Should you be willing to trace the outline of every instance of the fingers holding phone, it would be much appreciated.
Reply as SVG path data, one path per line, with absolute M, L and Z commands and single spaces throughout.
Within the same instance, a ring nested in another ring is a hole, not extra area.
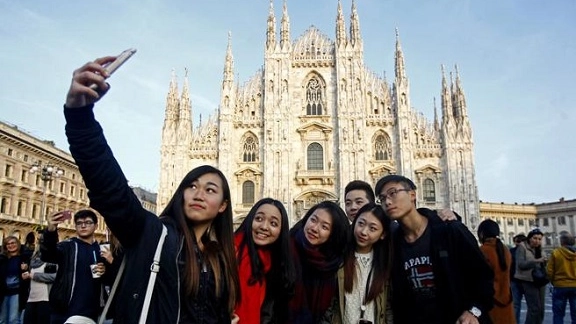
M 48 225 L 48 230 L 51 231 L 55 231 L 57 227 L 57 225 L 62 223 L 72 218 L 72 211 L 68 210 L 63 210 L 65 211 L 60 211 L 51 215 L 47 217 Z
M 104 81 L 137 51 L 134 49 L 127 49 L 117 56 L 108 56 L 99 58 L 92 62 L 87 63 L 78 69 L 74 71 L 72 81 L 66 100 L 66 108 L 74 108 L 83 107 L 94 103 L 100 99 L 108 90 L 110 86 Z
M 71 84 L 67 95 L 65 107 L 72 108 L 83 107 L 94 103 L 101 98 L 102 95 L 105 94 L 108 89 L 105 79 L 109 76 L 104 66 L 110 62 L 114 61 L 117 57 L 111 56 L 99 58 L 93 62 L 89 62 L 74 71 Z M 89 87 L 95 84 L 98 86 L 99 92 Z

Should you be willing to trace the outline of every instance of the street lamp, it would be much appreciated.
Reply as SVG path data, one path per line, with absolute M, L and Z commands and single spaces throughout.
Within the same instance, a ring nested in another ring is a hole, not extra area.
M 52 181 L 54 177 L 59 177 L 63 175 L 64 171 L 50 163 L 42 165 L 41 162 L 37 161 L 32 166 L 29 171 L 32 175 L 33 174 L 40 171 L 40 177 L 43 182 L 43 186 L 42 190 L 43 194 L 41 204 L 41 212 L 39 225 L 39 229 L 42 229 L 43 221 L 46 217 L 46 201 L 47 187 L 47 183 Z

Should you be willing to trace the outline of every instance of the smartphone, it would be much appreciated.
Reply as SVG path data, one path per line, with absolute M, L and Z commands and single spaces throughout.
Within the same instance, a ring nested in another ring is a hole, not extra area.
M 66 210 L 61 213 L 63 215 L 60 218 L 60 220 L 65 221 L 71 219 L 72 215 L 72 211 L 68 210 Z
M 104 66 L 104 67 L 107 71 L 110 77 L 120 66 L 136 53 L 136 49 L 131 48 L 124 51 L 120 54 L 119 54 L 115 60 L 111 62 Z M 91 84 L 90 88 L 97 91 L 98 88 L 96 84 Z

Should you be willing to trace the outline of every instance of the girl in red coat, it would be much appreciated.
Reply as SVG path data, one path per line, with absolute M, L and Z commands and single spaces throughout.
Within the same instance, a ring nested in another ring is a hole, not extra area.
M 235 233 L 235 243 L 239 267 L 240 287 L 240 301 L 235 310 L 241 324 L 275 323 L 286 317 L 287 302 L 292 293 L 295 279 L 295 273 L 289 250 L 289 225 L 286 210 L 280 201 L 270 198 L 264 198 L 255 204 Z

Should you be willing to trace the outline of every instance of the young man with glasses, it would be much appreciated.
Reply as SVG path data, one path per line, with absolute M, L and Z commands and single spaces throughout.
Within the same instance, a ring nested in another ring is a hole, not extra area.
M 416 209 L 416 187 L 410 179 L 399 175 L 388 175 L 378 181 L 375 188 L 377 199 L 388 216 L 399 222 L 399 227 L 391 234 L 395 251 L 392 266 L 391 282 L 392 286 L 392 304 L 395 324 L 422 323 L 432 324 L 449 323 L 466 324 L 489 323 L 488 311 L 493 307 L 493 273 L 479 248 L 475 238 L 465 225 L 458 221 L 446 222 L 439 218 L 436 211 L 424 208 Z
M 57 226 L 65 221 L 67 211 L 57 213 L 48 217 L 48 225 L 43 235 L 43 239 L 40 244 L 41 252 L 41 259 L 46 262 L 58 264 L 57 275 L 50 292 L 49 300 L 52 314 L 51 319 L 51 324 L 74 323 L 96 323 L 103 305 L 103 287 L 101 278 L 105 271 L 104 263 L 100 256 L 100 247 L 94 236 L 98 220 L 94 211 L 86 209 L 78 211 L 74 216 L 77 237 L 71 238 L 58 243 Z

